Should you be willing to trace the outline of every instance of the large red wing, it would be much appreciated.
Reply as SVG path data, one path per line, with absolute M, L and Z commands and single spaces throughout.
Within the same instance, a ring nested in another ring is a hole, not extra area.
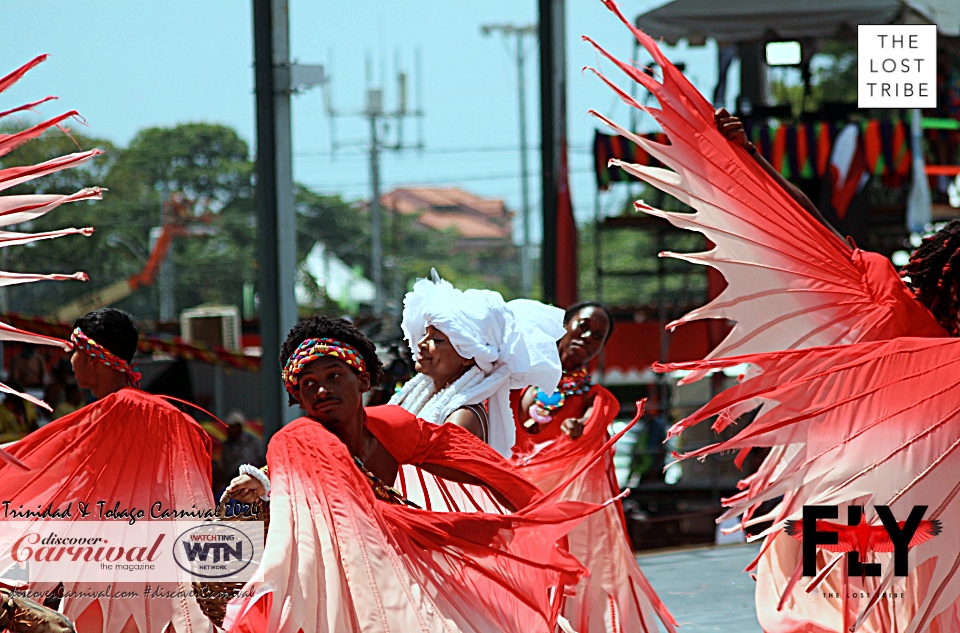
M 712 106 L 661 52 L 653 40 L 624 18 L 611 0 L 605 4 L 620 17 L 663 70 L 662 82 L 632 65 L 621 62 L 586 37 L 598 51 L 656 97 L 660 109 L 642 105 L 601 74 L 597 73 L 627 104 L 653 116 L 671 141 L 668 146 L 634 134 L 596 113 L 592 113 L 625 138 L 629 139 L 674 171 L 613 161 L 616 165 L 696 209 L 695 213 L 666 212 L 638 202 L 637 209 L 668 220 L 675 226 L 704 234 L 716 246 L 708 252 L 666 255 L 714 267 L 722 273 L 728 284 L 725 290 L 707 305 L 691 312 L 670 326 L 700 319 L 727 319 L 737 323 L 729 335 L 707 358 L 893 338 L 897 336 L 941 336 L 946 335 L 927 310 L 917 303 L 897 276 L 891 264 L 882 257 L 853 250 L 793 200 L 743 149 L 728 141 L 716 128 Z M 703 375 L 696 368 L 686 382 Z
M 899 338 L 893 340 L 762 354 L 726 359 L 667 365 L 667 369 L 718 368 L 746 362 L 758 368 L 758 373 L 722 393 L 672 430 L 670 434 L 718 415 L 717 428 L 724 428 L 734 421 L 738 411 L 764 405 L 757 417 L 732 438 L 690 454 L 697 455 L 770 446 L 779 454 L 789 447 L 785 459 L 763 464 L 748 488 L 731 501 L 731 513 L 743 512 L 769 499 L 785 496 L 772 517 L 775 523 L 799 516 L 804 505 L 888 505 L 895 516 L 906 516 L 915 505 L 925 505 L 946 527 L 940 537 L 912 553 L 911 569 L 927 563 L 930 574 L 923 579 L 925 595 L 936 596 L 914 617 L 917 632 L 950 605 L 960 590 L 960 577 L 951 570 L 960 542 L 960 534 L 950 526 L 960 525 L 960 486 L 956 477 L 960 451 L 960 338 Z M 933 525 L 924 531 L 925 536 L 935 531 Z
M 910 548 L 927 541 L 938 535 L 943 530 L 939 520 L 925 520 L 920 522 L 920 525 L 908 544 Z M 894 552 L 894 544 L 888 533 L 884 529 L 882 532 L 871 544 L 871 550 L 878 552 Z M 902 521 L 897 523 L 902 528 L 906 522 Z
M 843 553 L 857 550 L 857 540 L 855 532 L 849 526 L 825 521 L 817 521 L 817 532 L 836 532 L 838 535 L 838 543 L 834 544 L 817 544 L 817 548 L 833 552 Z M 802 520 L 791 520 L 785 522 L 784 527 L 786 533 L 801 542 L 803 541 Z

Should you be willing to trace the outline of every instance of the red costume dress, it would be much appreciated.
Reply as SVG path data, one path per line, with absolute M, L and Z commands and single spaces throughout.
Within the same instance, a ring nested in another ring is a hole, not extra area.
M 705 235 L 715 246 L 710 252 L 676 256 L 719 269 L 729 284 L 720 297 L 682 319 L 721 318 L 737 322 L 731 334 L 705 360 L 659 367 L 691 370 L 690 381 L 713 369 L 747 363 L 752 367 L 737 386 L 729 389 L 670 431 L 673 435 L 716 414 L 715 430 L 727 429 L 741 415 L 763 405 L 758 417 L 730 440 L 699 450 L 694 455 L 740 448 L 740 461 L 753 446 L 772 448 L 759 470 L 742 483 L 743 491 L 729 501 L 729 515 L 743 514 L 744 523 L 773 520 L 757 562 L 757 607 L 760 624 L 769 632 L 888 631 L 959 631 L 957 555 L 960 550 L 960 503 L 956 503 L 960 420 L 956 408 L 960 341 L 949 339 L 929 311 L 914 299 L 885 257 L 849 248 L 783 191 L 744 150 L 729 142 L 715 127 L 713 108 L 663 55 L 648 36 L 629 27 L 663 70 L 663 83 L 597 49 L 656 96 L 661 109 L 643 106 L 611 83 L 623 100 L 655 117 L 671 140 L 668 146 L 638 137 L 602 119 L 674 171 L 616 162 L 622 168 L 692 206 L 696 213 L 669 213 L 638 203 L 636 208 Z M 890 553 L 872 553 L 868 562 L 881 562 L 883 574 L 878 578 L 847 577 L 844 553 L 819 550 L 817 578 L 802 577 L 801 544 L 784 532 L 785 521 L 801 519 L 803 505 L 839 505 L 840 521 L 846 519 L 846 505 L 863 505 L 870 525 L 881 525 L 872 506 L 888 505 L 897 519 L 903 522 L 916 504 L 929 506 L 925 518 L 942 520 L 942 534 L 910 549 L 910 576 L 895 577 Z M 759 503 L 782 496 L 782 502 L 765 517 L 752 517 Z
M 33 509 L 51 504 L 56 509 L 72 504 L 71 520 L 101 520 L 96 512 L 82 519 L 76 504 L 87 503 L 92 510 L 103 499 L 106 508 L 141 509 L 148 512 L 158 502 L 170 510 L 212 509 L 210 438 L 196 422 L 160 398 L 127 387 L 38 429 L 7 449 L 32 469 L 28 473 L 12 465 L 0 466 L 0 500 L 9 501 L 9 507 Z M 143 598 L 134 598 L 65 598 L 60 610 L 74 622 L 102 619 L 100 630 L 109 633 L 134 630 L 143 633 L 184 632 L 210 630 L 211 625 L 192 598 Z M 65 583 L 65 591 L 90 592 L 105 588 L 99 585 Z M 52 590 L 56 586 L 37 584 L 29 588 L 38 591 Z M 2 534 L 0 540 L 5 543 L 17 539 L 17 534 Z M 122 589 L 134 591 L 138 588 L 126 582 Z M 190 591 L 189 584 L 178 588 Z M 82 633 L 94 628 L 80 628 Z
M 658 617 L 671 632 L 677 624 L 638 567 L 627 532 L 621 505 L 616 503 L 589 517 L 571 531 L 568 537 L 569 550 L 590 572 L 576 587 L 576 595 L 567 598 L 563 614 L 579 633 L 656 631 Z M 516 432 L 518 440 L 513 453 L 512 462 L 522 474 L 544 490 L 553 490 L 572 474 L 587 468 L 586 472 L 565 489 L 560 498 L 592 503 L 601 503 L 619 494 L 611 446 L 599 460 L 592 460 L 609 440 L 608 429 L 620 410 L 619 402 L 607 389 L 594 384 L 587 393 L 569 395 L 561 408 L 553 412 L 552 419 L 538 434 L 528 434 L 518 422 Z M 593 406 L 592 416 L 585 422 L 583 434 L 574 440 L 560 430 L 564 419 L 583 417 L 591 402 Z M 519 407 L 523 392 L 517 390 L 512 397 L 515 419 L 519 420 Z
M 442 631 L 553 633 L 564 588 L 575 585 L 583 570 L 579 563 L 556 545 L 574 524 L 597 506 L 541 496 L 529 503 L 539 491 L 507 465 L 493 450 L 459 426 L 430 424 L 394 405 L 367 408 L 367 427 L 400 464 L 448 466 L 479 477 L 522 509 L 512 516 L 474 512 L 440 513 L 377 501 L 369 483 L 341 441 L 316 421 L 301 417 L 278 432 L 269 444 L 267 459 L 271 476 L 271 519 L 262 566 L 263 582 L 247 585 L 253 595 L 230 604 L 225 625 L 228 630 L 257 632 Z

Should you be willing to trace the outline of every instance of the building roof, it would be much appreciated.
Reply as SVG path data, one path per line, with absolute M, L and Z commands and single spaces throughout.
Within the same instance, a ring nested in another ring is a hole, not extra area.
M 502 240 L 510 240 L 512 236 L 511 214 L 506 208 L 503 200 L 483 198 L 457 188 L 429 188 L 425 187 L 407 188 L 400 187 L 395 189 L 381 197 L 381 204 L 385 207 L 406 215 L 419 214 L 417 221 L 424 226 L 437 230 L 455 229 L 464 239 Z
M 761 40 L 775 37 L 785 39 L 808 37 L 829 38 L 845 33 L 855 37 L 857 24 L 903 24 L 934 23 L 942 35 L 953 36 L 960 34 L 960 3 L 955 0 L 713 0 L 707 4 L 701 0 L 675 0 L 638 16 L 637 26 L 656 39 L 662 38 L 672 45 L 684 37 L 698 42 L 710 37 L 722 42 Z

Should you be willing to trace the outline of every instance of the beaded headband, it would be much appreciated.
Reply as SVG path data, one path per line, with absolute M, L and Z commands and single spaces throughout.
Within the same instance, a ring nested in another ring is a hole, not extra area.
M 295 396 L 299 375 L 307 364 L 324 356 L 328 356 L 340 359 L 359 373 L 366 371 L 365 361 L 357 349 L 343 342 L 329 338 L 310 338 L 303 341 L 289 358 L 282 372 L 282 379 L 286 389 L 291 396 Z
M 70 338 L 75 350 L 80 350 L 87 354 L 97 362 L 101 363 L 114 370 L 126 375 L 130 386 L 139 388 L 141 374 L 133 366 L 87 336 L 78 326 L 72 333 Z

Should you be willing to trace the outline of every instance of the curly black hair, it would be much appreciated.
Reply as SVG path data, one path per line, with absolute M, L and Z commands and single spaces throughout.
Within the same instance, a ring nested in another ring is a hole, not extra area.
M 585 301 L 573 305 L 566 309 L 563 322 L 565 326 L 569 324 L 570 320 L 575 316 L 583 309 L 587 307 L 594 307 L 600 309 L 606 314 L 609 323 L 609 327 L 604 340 L 604 344 L 608 341 L 614 330 L 614 317 L 608 308 L 599 302 L 589 301 Z
M 920 302 L 927 307 L 938 321 L 950 335 L 955 337 L 959 335 L 958 318 L 960 314 L 960 220 L 953 220 L 937 233 L 926 238 L 911 256 L 909 261 L 899 272 Z
M 125 312 L 112 308 L 103 308 L 84 315 L 75 321 L 74 328 L 79 328 L 88 337 L 118 357 L 129 363 L 133 359 L 138 347 L 139 333 L 132 316 Z
M 363 358 L 367 371 L 370 375 L 372 388 L 378 384 L 383 373 L 383 365 L 377 355 L 375 344 L 348 321 L 342 318 L 330 317 L 321 315 L 303 320 L 293 327 L 280 349 L 280 359 L 281 367 L 285 367 L 288 360 L 304 340 L 311 338 L 331 338 L 347 344 L 355 348 Z M 292 397 L 287 397 L 290 405 L 298 404 Z

